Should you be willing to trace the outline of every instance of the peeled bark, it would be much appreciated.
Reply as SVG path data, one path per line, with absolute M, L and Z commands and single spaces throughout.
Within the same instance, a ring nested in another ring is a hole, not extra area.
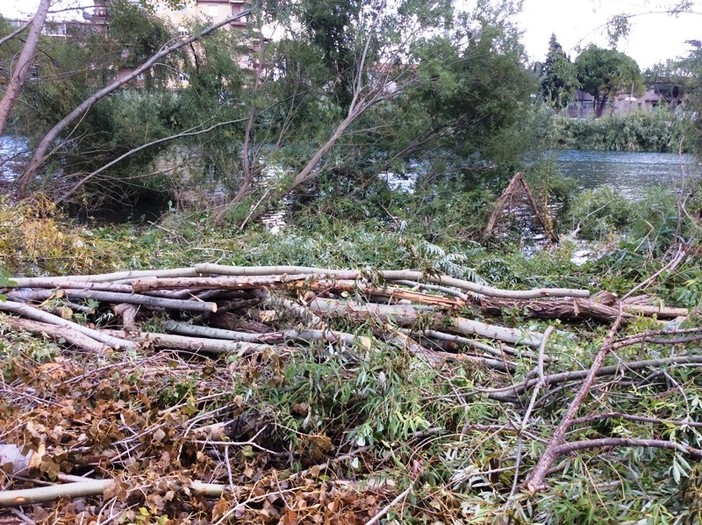
M 24 330 L 24 331 L 44 334 L 57 341 L 63 340 L 78 348 L 91 352 L 100 353 L 104 353 L 109 350 L 109 346 L 77 331 L 71 327 L 59 326 L 47 323 L 18 318 L 11 318 L 8 323 L 13 330 Z
M 158 348 L 188 351 L 196 353 L 243 353 L 266 350 L 277 347 L 268 344 L 264 344 L 199 337 L 191 337 L 168 334 L 144 332 L 131 335 L 124 331 L 110 330 L 104 330 L 104 332 L 113 335 L 126 338 L 132 337 L 138 343 L 145 346 L 152 346 Z
M 157 297 L 127 293 L 110 292 L 97 290 L 84 290 L 66 289 L 61 292 L 67 298 L 89 299 L 111 303 L 121 303 L 145 305 L 158 308 L 187 311 L 206 312 L 217 312 L 217 303 Z M 55 296 L 54 290 L 19 290 L 8 294 L 8 298 L 20 300 L 46 300 Z
M 537 333 L 494 325 L 453 316 L 449 316 L 420 310 L 409 305 L 395 305 L 363 304 L 352 302 L 341 302 L 329 299 L 317 298 L 309 303 L 309 308 L 318 315 L 322 316 L 341 317 L 353 320 L 379 319 L 385 322 L 393 322 L 401 326 L 411 326 L 419 324 L 428 324 L 433 328 L 445 328 L 449 325 L 451 330 L 466 335 L 474 335 L 503 341 L 515 344 L 522 344 L 535 347 L 540 345 L 542 335 Z
M 100 331 L 91 329 L 46 312 L 44 312 L 32 306 L 7 300 L 9 301 L 0 301 L 0 311 L 10 312 L 19 315 L 38 321 L 43 322 L 75 331 L 116 349 L 121 349 L 134 348 L 136 344 L 127 340 L 111 336 Z
M 586 298 L 590 296 L 590 291 L 582 289 L 547 288 L 525 290 L 505 290 L 443 275 L 433 275 L 411 270 L 380 270 L 368 272 L 349 270 L 335 270 L 320 268 L 297 266 L 272 266 L 250 267 L 227 266 L 212 264 L 197 264 L 194 268 L 197 273 L 204 274 L 255 276 L 287 274 L 307 274 L 311 277 L 320 279 L 326 277 L 341 279 L 362 279 L 369 276 L 377 276 L 386 281 L 424 281 L 457 288 L 475 294 L 507 298 L 522 299 L 552 297 L 577 297 Z

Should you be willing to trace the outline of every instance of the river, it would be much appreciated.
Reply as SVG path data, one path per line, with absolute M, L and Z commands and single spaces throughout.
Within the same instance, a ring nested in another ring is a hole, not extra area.
M 602 151 L 560 150 L 547 152 L 546 157 L 552 160 L 559 173 L 565 177 L 574 179 L 581 189 L 593 189 L 607 184 L 616 189 L 631 200 L 637 200 L 643 197 L 647 191 L 656 186 L 672 189 L 678 189 L 686 182 L 702 176 L 702 167 L 694 156 L 664 153 L 614 152 Z

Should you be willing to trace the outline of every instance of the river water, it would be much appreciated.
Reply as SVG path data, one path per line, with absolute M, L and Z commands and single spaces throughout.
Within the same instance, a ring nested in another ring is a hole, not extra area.
M 652 187 L 659 187 L 678 192 L 693 180 L 702 177 L 702 165 L 694 156 L 664 153 L 614 152 L 602 151 L 554 150 L 545 153 L 545 158 L 552 162 L 558 174 L 564 177 L 573 179 L 580 189 L 593 189 L 606 185 L 613 187 L 626 197 L 632 200 L 642 198 Z M 0 137 L 0 159 L 5 162 L 0 163 L 0 181 L 8 182 L 15 178 L 17 172 L 13 161 L 26 150 L 26 142 L 16 138 Z M 416 177 L 399 179 L 391 174 L 385 174 L 381 177 L 396 191 L 412 191 Z M 275 226 L 267 225 L 276 229 L 284 225 L 284 211 L 276 210 L 274 219 Z
M 702 167 L 697 159 L 691 155 L 680 155 L 667 153 L 611 152 L 603 151 L 560 150 L 546 152 L 546 158 L 551 160 L 560 174 L 565 177 L 574 179 L 581 189 L 593 189 L 607 184 L 616 189 L 629 199 L 636 200 L 642 198 L 652 187 L 663 187 L 674 191 L 702 176 Z

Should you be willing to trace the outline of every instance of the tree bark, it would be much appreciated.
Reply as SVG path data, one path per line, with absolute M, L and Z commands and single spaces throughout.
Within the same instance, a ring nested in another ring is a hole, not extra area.
M 569 405 L 567 410 L 560 423 L 553 433 L 549 443 L 526 481 L 527 490 L 532 495 L 545 488 L 545 479 L 551 467 L 556 460 L 566 449 L 562 448 L 568 430 L 571 426 L 572 422 L 590 391 L 605 358 L 612 349 L 612 341 L 622 322 L 623 318 L 620 316 L 614 321 L 583 382 L 579 390 Z M 539 380 L 538 384 L 546 384 L 543 375 Z
M 103 332 L 91 329 L 46 312 L 40 310 L 29 305 L 15 302 L 9 301 L 0 301 L 0 311 L 10 312 L 19 315 L 38 321 L 43 322 L 75 331 L 117 349 L 123 349 L 134 348 L 135 344 L 131 341 L 125 339 L 114 337 Z
M 131 335 L 123 331 L 115 330 L 104 330 L 104 332 L 117 337 L 132 338 L 137 342 L 143 345 L 151 345 L 156 348 L 188 351 L 196 353 L 202 352 L 218 354 L 225 353 L 244 353 L 275 349 L 282 350 L 288 347 L 278 347 L 266 344 L 199 337 L 193 337 L 159 333 L 143 332 Z
M 315 313 L 322 316 L 341 317 L 351 320 L 379 319 L 385 322 L 392 320 L 398 325 L 411 326 L 426 321 L 436 328 L 450 326 L 451 330 L 466 335 L 475 335 L 507 342 L 522 344 L 535 347 L 539 345 L 542 339 L 542 335 L 538 333 L 488 324 L 459 317 L 451 317 L 431 312 L 422 311 L 409 305 L 397 305 L 363 304 L 351 302 L 341 302 L 329 299 L 317 298 L 309 303 L 309 308 Z
M 6 89 L 5 94 L 0 102 L 0 135 L 3 135 L 12 110 L 25 82 L 31 68 L 42 28 L 44 23 L 52 0 L 41 0 L 33 19 L 30 24 L 28 35 L 17 62 L 13 70 L 12 75 Z
M 201 312 L 216 312 L 218 306 L 213 302 L 202 302 L 189 300 L 165 298 L 128 293 L 108 292 L 96 290 L 84 290 L 66 289 L 61 292 L 68 298 L 89 299 L 111 303 L 120 303 L 135 304 L 166 309 Z M 39 300 L 43 301 L 52 298 L 55 294 L 53 290 L 33 290 L 23 293 L 23 291 L 11 292 L 7 294 L 8 298 L 16 300 Z
M 109 348 L 107 345 L 77 331 L 71 327 L 63 326 L 57 326 L 52 324 L 20 318 L 9 318 L 9 325 L 12 329 L 44 334 L 57 341 L 63 340 L 74 346 L 87 351 L 101 354 L 106 352 Z
M 519 299 L 554 297 L 578 297 L 585 298 L 590 297 L 590 291 L 582 289 L 547 288 L 527 290 L 505 290 L 479 284 L 443 275 L 435 276 L 412 270 L 377 270 L 376 274 L 381 278 L 387 281 L 424 281 L 457 288 L 471 293 L 496 297 Z M 317 274 L 317 277 L 334 277 L 340 279 L 360 279 L 364 278 L 364 272 L 356 270 L 338 270 L 298 266 L 266 266 L 252 267 L 228 266 L 213 264 L 197 264 L 194 268 L 198 274 L 239 275 L 256 276 L 283 274 Z
M 659 318 L 673 318 L 686 316 L 690 313 L 688 309 L 649 305 L 628 304 L 619 302 L 609 305 L 581 298 L 562 299 L 558 298 L 525 300 L 517 300 L 492 297 L 481 297 L 480 306 L 486 313 L 499 314 L 503 311 L 515 308 L 531 317 L 546 319 L 595 319 L 607 321 L 614 321 L 620 314 L 620 306 L 625 319 L 633 318 L 638 315 L 650 316 L 655 315 Z

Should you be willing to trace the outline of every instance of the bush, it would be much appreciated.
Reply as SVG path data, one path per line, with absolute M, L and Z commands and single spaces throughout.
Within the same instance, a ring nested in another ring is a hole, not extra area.
M 629 115 L 597 119 L 576 119 L 553 115 L 550 135 L 552 147 L 562 149 L 652 152 L 692 152 L 692 144 L 685 138 L 683 122 L 670 112 L 661 110 L 647 113 L 637 111 Z
M 573 230 L 579 230 L 579 236 L 584 239 L 591 240 L 603 240 L 611 235 L 622 231 L 630 225 L 633 210 L 632 203 L 610 186 L 604 186 L 593 190 L 586 190 L 575 198 L 568 214 L 568 220 Z
M 81 235 L 77 229 L 70 226 L 48 199 L 38 195 L 32 202 L 26 201 L 20 204 L 13 204 L 5 198 L 0 198 L 0 269 L 12 274 L 76 273 L 91 269 L 94 262 L 94 247 L 90 246 L 91 242 Z

